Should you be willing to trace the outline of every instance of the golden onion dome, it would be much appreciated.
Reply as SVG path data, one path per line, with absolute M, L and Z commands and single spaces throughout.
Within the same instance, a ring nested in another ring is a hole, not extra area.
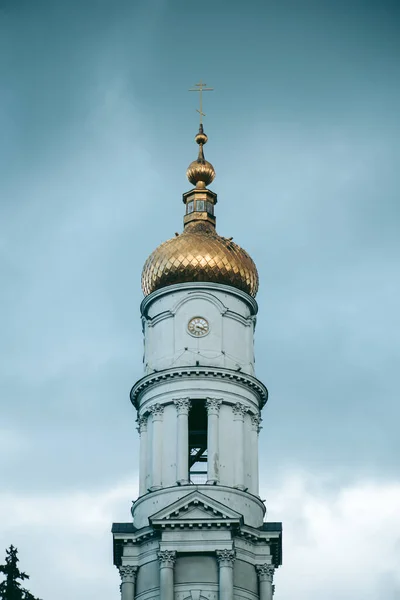
M 186 207 L 186 213 L 184 217 L 184 231 L 163 243 L 147 258 L 142 273 L 142 288 L 145 295 L 170 285 L 188 282 L 209 282 L 229 285 L 241 290 L 255 298 L 258 288 L 258 275 L 256 265 L 246 251 L 229 239 L 219 236 L 215 229 L 214 207 L 217 201 L 217 195 L 206 187 L 215 177 L 214 167 L 204 159 L 203 146 L 207 141 L 202 124 L 195 139 L 199 146 L 199 158 L 191 163 L 187 171 L 188 180 L 196 187 L 183 195 L 183 201 Z
M 144 266 L 142 274 L 142 288 L 145 296 L 156 290 L 169 285 L 186 282 L 213 282 L 232 286 L 241 290 L 254 297 L 258 290 L 258 275 L 256 266 L 247 252 L 231 240 L 218 235 L 211 224 L 200 222 L 194 222 L 187 225 L 184 231 L 179 235 L 161 244 L 149 257 Z
M 203 146 L 207 143 L 208 139 L 207 135 L 204 133 L 202 124 L 198 133 L 195 138 L 195 140 L 199 145 L 199 152 L 197 160 L 193 161 L 189 166 L 186 173 L 188 180 L 194 185 L 198 185 L 200 181 L 206 186 L 210 184 L 215 178 L 215 171 L 213 165 L 209 162 L 205 160 Z

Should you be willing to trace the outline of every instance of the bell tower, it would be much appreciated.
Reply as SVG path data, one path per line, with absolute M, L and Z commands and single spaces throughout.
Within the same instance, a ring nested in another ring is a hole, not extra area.
M 199 147 L 198 158 L 190 164 L 186 174 L 193 187 L 182 196 L 185 209 L 183 232 L 160 245 L 145 262 L 142 275 L 143 299 L 141 309 L 144 344 L 144 375 L 132 388 L 130 398 L 136 411 L 140 441 L 139 496 L 133 503 L 131 522 L 113 524 L 114 562 L 120 571 L 122 600 L 237 600 L 271 600 L 274 591 L 273 580 L 274 570 L 281 565 L 282 545 L 282 525 L 265 521 L 266 506 L 259 496 L 258 441 L 262 410 L 268 399 L 267 388 L 255 377 L 253 340 L 258 307 L 255 298 L 258 287 L 257 269 L 251 257 L 230 238 L 220 237 L 216 231 L 215 207 L 218 196 L 208 188 L 215 176 L 214 167 L 203 157 L 207 138 L 201 125 L 195 139 Z

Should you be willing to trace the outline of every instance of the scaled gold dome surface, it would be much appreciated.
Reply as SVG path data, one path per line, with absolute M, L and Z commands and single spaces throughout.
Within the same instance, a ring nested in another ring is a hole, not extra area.
M 217 234 L 213 226 L 206 223 L 196 222 L 185 225 L 185 230 L 179 235 L 161 244 L 148 258 L 143 268 L 142 277 L 142 288 L 145 296 L 168 285 L 186 282 L 209 282 L 225 284 L 235 287 L 255 297 L 258 289 L 258 274 L 255 264 L 249 255 L 239 246 L 232 241 Z

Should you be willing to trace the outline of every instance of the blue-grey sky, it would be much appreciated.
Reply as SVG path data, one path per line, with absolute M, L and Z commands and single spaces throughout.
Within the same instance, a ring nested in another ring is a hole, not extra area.
M 283 519 L 285 562 L 277 577 L 277 598 L 320 599 L 397 598 L 400 593 L 400 506 L 398 373 L 400 363 L 398 178 L 400 123 L 400 3 L 387 0 L 270 0 L 189 2 L 182 0 L 0 0 L 0 266 L 1 272 L 0 395 L 1 401 L 0 452 L 0 548 L 13 543 L 20 547 L 22 567 L 32 574 L 31 588 L 40 597 L 118 599 L 118 578 L 111 565 L 110 521 L 129 519 L 130 502 L 136 493 L 138 439 L 128 390 L 142 372 L 142 342 L 139 316 L 141 268 L 150 251 L 182 227 L 182 193 L 190 187 L 185 178 L 186 167 L 196 155 L 197 98 L 186 90 L 201 78 L 216 90 L 204 96 L 205 129 L 210 139 L 205 152 L 218 173 L 212 189 L 218 193 L 217 228 L 222 235 L 231 236 L 254 257 L 261 279 L 256 340 L 256 373 L 271 390 L 260 439 L 261 484 L 273 519 Z M 354 541 L 354 560 L 341 563 L 348 536 Z M 376 554 L 380 535 L 386 553 L 378 564 Z M 370 538 L 371 518 L 378 528 Z M 317 555 L 320 580 L 314 574 Z

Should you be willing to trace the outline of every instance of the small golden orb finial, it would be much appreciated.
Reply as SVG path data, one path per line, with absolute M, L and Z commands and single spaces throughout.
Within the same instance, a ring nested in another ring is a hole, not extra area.
M 204 188 L 214 180 L 215 176 L 215 171 L 213 165 L 209 162 L 205 160 L 203 146 L 207 143 L 208 139 L 207 135 L 204 132 L 202 123 L 200 124 L 199 131 L 194 140 L 199 144 L 199 152 L 197 160 L 193 161 L 189 166 L 186 173 L 189 182 L 196 186 L 198 188 Z
M 195 138 L 196 143 L 200 145 L 201 144 L 203 145 L 207 143 L 208 139 L 208 136 L 204 133 L 202 124 L 200 126 L 199 131 Z

